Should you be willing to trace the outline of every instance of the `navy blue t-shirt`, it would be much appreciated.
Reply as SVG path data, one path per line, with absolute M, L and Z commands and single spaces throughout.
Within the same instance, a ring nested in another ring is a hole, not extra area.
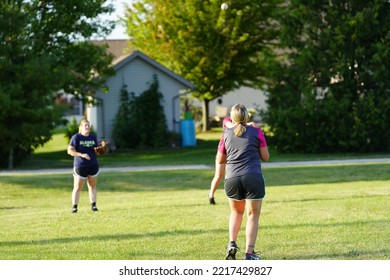
M 87 154 L 89 155 L 90 159 L 91 160 L 88 160 L 79 156 L 75 156 L 74 159 L 74 167 L 89 167 L 98 165 L 98 162 L 96 154 L 94 150 L 94 147 L 98 147 L 98 142 L 96 136 L 92 134 L 90 134 L 87 136 L 83 136 L 82 134 L 78 133 L 73 135 L 70 141 L 69 145 L 75 147 L 75 150 L 80 153 Z

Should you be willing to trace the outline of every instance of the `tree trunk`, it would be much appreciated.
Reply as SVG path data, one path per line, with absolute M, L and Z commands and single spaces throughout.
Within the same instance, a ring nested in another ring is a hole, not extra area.
M 9 170 L 13 169 L 14 164 L 13 163 L 14 159 L 14 155 L 13 151 L 14 151 L 12 147 L 11 147 L 9 151 L 8 165 L 8 169 L 11 169 Z
M 205 132 L 209 130 L 210 130 L 209 117 L 209 100 L 203 99 L 202 102 L 202 121 L 203 127 L 202 131 Z

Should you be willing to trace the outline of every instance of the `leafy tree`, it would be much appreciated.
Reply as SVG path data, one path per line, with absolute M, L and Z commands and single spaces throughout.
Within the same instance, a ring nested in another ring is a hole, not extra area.
M 268 111 L 265 115 L 265 119 L 270 126 L 270 140 L 282 151 L 319 152 L 346 151 L 390 151 L 390 79 L 388 79 L 390 66 L 390 3 L 382 0 L 351 0 L 329 1 L 294 0 L 288 2 L 284 9 L 280 9 L 281 34 L 279 38 L 279 49 L 284 50 L 280 60 L 270 68 L 270 76 L 268 106 Z
M 258 85 L 264 76 L 264 68 L 266 61 L 271 56 L 270 47 L 275 38 L 277 26 L 273 16 L 279 0 L 260 1 L 246 0 L 227 1 L 230 7 L 226 10 L 220 9 L 221 1 L 213 0 L 180 0 L 176 1 L 164 0 L 135 0 L 126 12 L 127 33 L 131 39 L 130 44 L 150 56 L 196 85 L 193 96 L 202 101 L 203 121 L 203 130 L 208 130 L 209 102 L 243 85 L 252 86 Z
M 72 94 L 81 99 L 87 99 L 87 96 L 93 96 L 95 89 L 103 85 L 105 76 L 114 73 L 110 66 L 113 57 L 106 55 L 105 47 L 95 45 L 83 39 L 99 34 L 104 34 L 110 31 L 112 24 L 107 24 L 99 19 L 97 15 L 112 11 L 111 6 L 105 6 L 103 0 L 90 0 L 86 1 L 70 0 L 65 1 L 53 0 L 7 0 L 0 2 L 0 130 L 1 155 L 6 155 L 1 161 L 1 167 L 7 166 L 12 169 L 14 164 L 20 162 L 23 156 L 28 156 L 32 150 L 48 141 L 51 137 L 51 131 L 61 117 L 61 113 L 56 106 L 54 101 L 57 92 L 61 90 Z

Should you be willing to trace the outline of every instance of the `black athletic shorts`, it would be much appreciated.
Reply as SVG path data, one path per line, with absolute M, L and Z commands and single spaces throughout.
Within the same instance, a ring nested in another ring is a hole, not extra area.
M 224 187 L 226 195 L 230 198 L 236 200 L 242 200 L 246 199 L 251 200 L 262 200 L 265 195 L 265 182 L 264 178 L 262 174 L 251 174 L 230 178 L 225 180 Z
M 88 177 L 94 177 L 98 175 L 99 173 L 99 166 L 97 165 L 89 167 L 74 167 L 74 175 L 78 176 L 83 179 L 85 179 Z

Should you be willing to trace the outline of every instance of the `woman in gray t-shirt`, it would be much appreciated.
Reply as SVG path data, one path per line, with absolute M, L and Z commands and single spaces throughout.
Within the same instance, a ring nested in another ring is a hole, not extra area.
M 244 259 L 253 260 L 257 260 L 261 258 L 254 252 L 254 248 L 257 237 L 259 220 L 261 209 L 263 199 L 265 195 L 265 182 L 262 174 L 261 165 L 261 161 L 269 161 L 269 154 L 265 138 L 260 128 L 245 125 L 248 121 L 248 112 L 244 105 L 237 104 L 232 107 L 230 114 L 231 119 L 235 126 L 225 130 L 218 147 L 217 160 L 220 164 L 226 162 L 226 171 L 224 188 L 229 201 L 231 212 L 229 222 L 229 235 L 230 241 L 227 247 L 226 259 L 234 259 L 238 248 L 236 242 L 243 218 L 246 206 L 247 208 L 246 239 L 246 250 Z

